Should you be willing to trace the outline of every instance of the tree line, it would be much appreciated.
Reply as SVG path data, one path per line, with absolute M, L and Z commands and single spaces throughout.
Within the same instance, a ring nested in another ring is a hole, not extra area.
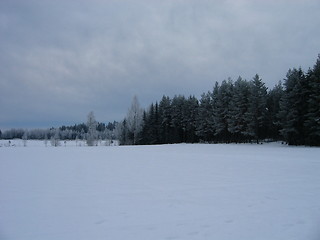
M 58 142 L 58 140 L 86 140 L 88 145 L 93 145 L 94 141 L 101 140 L 111 140 L 115 138 L 114 134 L 114 130 L 117 122 L 110 122 L 107 124 L 95 121 L 94 112 L 90 112 L 87 117 L 87 123 L 76 124 L 72 126 L 62 126 L 57 128 L 39 129 L 31 129 L 13 128 L 2 132 L 0 131 L 0 139 L 8 139 L 39 140 L 51 140 L 55 146 Z
M 35 139 L 50 140 L 54 143 L 60 140 L 86 140 L 88 146 L 92 146 L 100 139 L 118 139 L 122 145 L 179 143 L 183 142 L 190 143 L 206 142 L 215 143 L 231 143 L 254 142 L 258 143 L 263 140 L 278 140 L 285 141 L 290 145 L 301 145 L 320 146 L 320 54 L 315 65 L 306 72 L 299 68 L 289 69 L 283 82 L 279 82 L 273 89 L 268 90 L 258 73 L 249 81 L 240 77 L 235 82 L 230 78 L 221 83 L 216 82 L 212 90 L 202 94 L 200 100 L 193 96 L 186 97 L 182 95 L 177 95 L 172 98 L 165 96 L 158 102 L 152 104 L 146 109 L 141 109 L 136 95 L 127 114 L 123 121 L 105 124 L 96 121 L 92 111 L 88 114 L 86 123 L 76 124 L 72 126 L 62 126 L 58 128 L 24 130 L 26 129 L 10 129 L 0 133 L 0 139 Z
M 172 98 L 165 96 L 158 102 L 151 104 L 146 110 L 141 108 L 135 96 L 126 117 L 116 126 L 116 132 L 121 144 L 125 145 L 132 144 L 155 144 L 178 143 L 184 142 L 189 143 L 205 142 L 220 143 L 231 143 L 254 142 L 258 143 L 263 140 L 278 140 L 285 141 L 290 145 L 301 145 L 320 146 L 320 54 L 315 65 L 306 72 L 299 68 L 289 69 L 283 82 L 279 82 L 273 89 L 268 90 L 258 73 L 249 81 L 239 77 L 235 82 L 231 79 L 225 80 L 220 84 L 216 82 L 212 90 L 202 94 L 200 100 L 193 96 L 186 97 L 182 95 L 177 95 Z

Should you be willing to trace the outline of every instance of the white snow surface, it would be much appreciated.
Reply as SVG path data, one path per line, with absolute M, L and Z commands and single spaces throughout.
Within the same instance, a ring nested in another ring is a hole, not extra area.
M 76 147 L 75 144 L 69 147 L 45 147 L 43 143 L 30 143 L 25 147 L 0 147 L 0 240 L 159 240 L 187 239 L 228 240 L 320 240 L 320 148 L 298 147 L 290 147 L 276 143 L 258 145 L 252 144 L 219 144 L 215 145 L 203 144 L 186 144 L 151 146 Z

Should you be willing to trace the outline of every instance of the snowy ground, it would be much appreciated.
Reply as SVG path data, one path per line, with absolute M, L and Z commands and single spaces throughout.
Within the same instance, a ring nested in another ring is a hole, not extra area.
M 223 145 L 187 144 L 155 146 L 106 147 L 46 147 L 41 143 L 31 143 L 26 147 L 0 147 L 0 240 L 146 240 L 201 239 L 214 240 L 316 240 L 320 238 L 320 148 L 290 147 L 275 143 L 260 145 Z

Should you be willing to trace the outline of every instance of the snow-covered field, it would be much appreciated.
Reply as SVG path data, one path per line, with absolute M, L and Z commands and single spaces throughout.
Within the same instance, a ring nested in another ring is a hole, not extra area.
M 320 240 L 320 148 L 290 147 L 276 143 L 257 145 L 234 144 L 226 145 L 184 144 L 156 146 L 98 147 L 77 147 L 73 144 L 59 147 L 45 147 L 43 143 L 28 141 L 27 147 L 18 146 L 14 147 L 0 147 L 0 240 L 7 240 L 171 240 L 175 239 L 240 240 Z

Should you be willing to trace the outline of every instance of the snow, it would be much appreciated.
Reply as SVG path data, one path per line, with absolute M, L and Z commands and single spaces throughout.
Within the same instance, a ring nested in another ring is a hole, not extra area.
M 290 147 L 276 143 L 259 145 L 251 144 L 231 144 L 227 145 L 185 144 L 154 146 L 75 147 L 76 144 L 58 147 L 45 147 L 44 143 L 28 141 L 27 148 L 17 144 L 13 147 L 0 147 L 0 240 L 68 240 L 72 239 L 83 240 L 122 239 L 140 240 L 145 239 L 160 240 L 181 239 L 185 240 L 192 239 L 246 240 L 250 239 L 283 240 L 315 240 L 320 238 L 320 148 L 298 147 Z

